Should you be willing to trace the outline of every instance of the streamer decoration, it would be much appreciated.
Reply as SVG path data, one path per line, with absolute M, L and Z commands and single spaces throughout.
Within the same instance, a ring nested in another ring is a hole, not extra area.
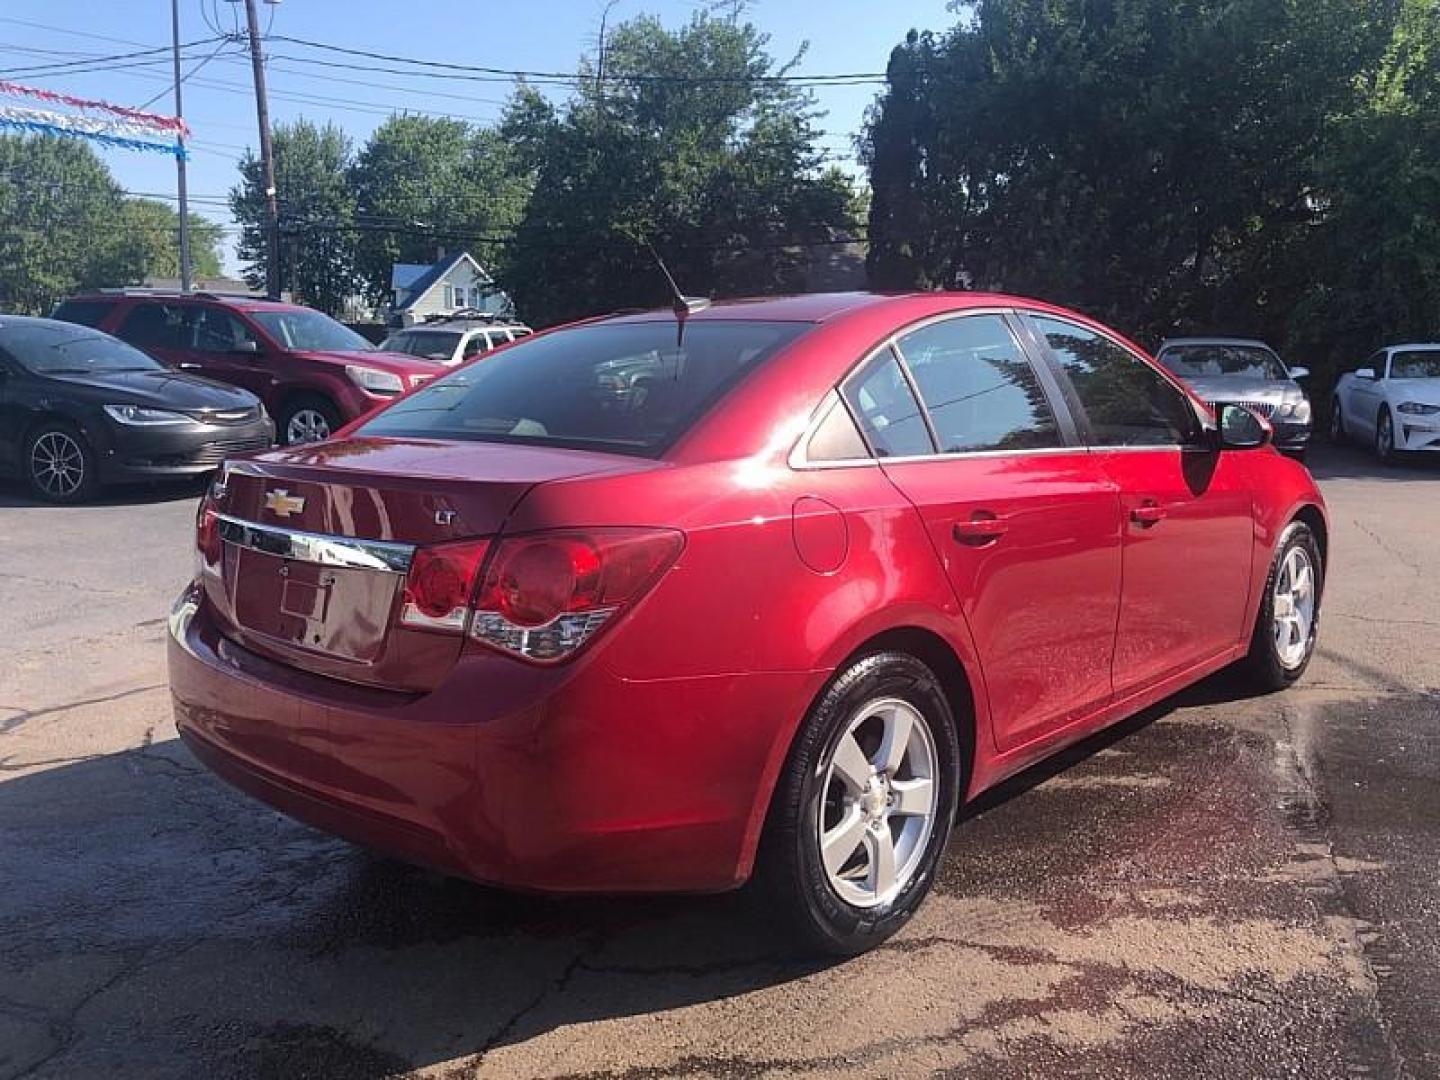
M 33 108 L 0 102 L 0 126 L 32 132 L 87 140 L 108 146 L 189 157 L 182 140 L 190 132 L 183 119 L 144 111 L 106 102 L 0 80 L 0 96 L 31 99 L 69 107 L 69 112 Z

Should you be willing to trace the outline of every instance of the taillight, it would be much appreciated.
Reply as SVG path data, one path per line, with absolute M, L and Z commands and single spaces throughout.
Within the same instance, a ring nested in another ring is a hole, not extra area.
M 221 557 L 221 542 L 218 515 L 210 504 L 208 495 L 201 501 L 196 520 L 196 541 L 197 561 L 201 571 L 219 564 Z
M 463 632 L 479 571 L 489 546 L 486 540 L 457 542 L 418 548 L 415 552 L 406 578 L 401 609 L 401 623 L 411 627 L 455 633 Z
M 584 644 L 624 607 L 637 601 L 673 563 L 683 547 L 683 534 L 669 530 L 618 528 L 579 531 L 559 531 L 502 539 L 490 561 L 474 605 L 469 635 L 487 645 L 530 660 L 545 662 L 564 659 Z

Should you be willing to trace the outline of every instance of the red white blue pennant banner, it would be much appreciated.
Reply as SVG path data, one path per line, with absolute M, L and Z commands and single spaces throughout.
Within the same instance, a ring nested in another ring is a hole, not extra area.
M 0 96 L 23 97 L 66 106 L 79 111 L 63 112 L 0 103 L 0 126 L 65 137 L 80 138 L 106 145 L 129 149 L 167 153 L 182 157 L 188 156 L 181 140 L 189 131 L 182 119 L 0 80 Z

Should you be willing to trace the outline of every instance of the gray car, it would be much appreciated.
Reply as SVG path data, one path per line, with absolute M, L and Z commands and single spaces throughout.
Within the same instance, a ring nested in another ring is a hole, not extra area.
M 1260 340 L 1236 338 L 1175 338 L 1163 342 L 1156 359 L 1209 403 L 1240 403 L 1265 416 L 1274 427 L 1276 448 L 1298 459 L 1303 459 L 1312 433 L 1312 409 L 1305 392 L 1296 380 L 1308 376 L 1308 368 L 1287 366 L 1273 349 Z

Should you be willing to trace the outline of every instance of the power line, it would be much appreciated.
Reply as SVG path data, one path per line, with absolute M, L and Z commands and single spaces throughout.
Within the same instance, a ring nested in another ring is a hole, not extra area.
M 512 69 L 455 63 L 356 49 L 284 35 L 275 35 L 272 40 L 330 52 L 452 73 L 449 77 L 482 81 L 521 79 L 570 85 L 584 79 L 575 73 L 521 69 Z M 743 84 L 768 83 L 797 85 L 812 84 L 845 84 L 885 81 L 885 72 L 851 72 L 813 75 L 680 75 L 607 73 L 608 79 L 638 83 L 719 84 Z M 356 66 L 303 58 L 283 57 L 324 66 Z M 423 71 L 399 71 L 414 77 L 447 77 Z M 359 70 L 377 70 L 372 67 L 364 67 Z
M 125 53 L 92 56 L 71 61 L 14 68 L 8 69 L 0 73 L 4 75 L 46 73 L 63 73 L 69 69 L 87 67 L 96 70 L 104 70 L 118 61 L 131 60 L 138 57 L 160 54 L 171 54 L 172 46 L 162 46 Z M 184 50 L 213 43 L 218 39 L 211 37 L 182 44 L 179 49 Z M 165 63 L 170 61 L 167 55 L 158 61 L 149 61 L 146 63 Z M 121 65 L 127 67 L 133 65 Z

